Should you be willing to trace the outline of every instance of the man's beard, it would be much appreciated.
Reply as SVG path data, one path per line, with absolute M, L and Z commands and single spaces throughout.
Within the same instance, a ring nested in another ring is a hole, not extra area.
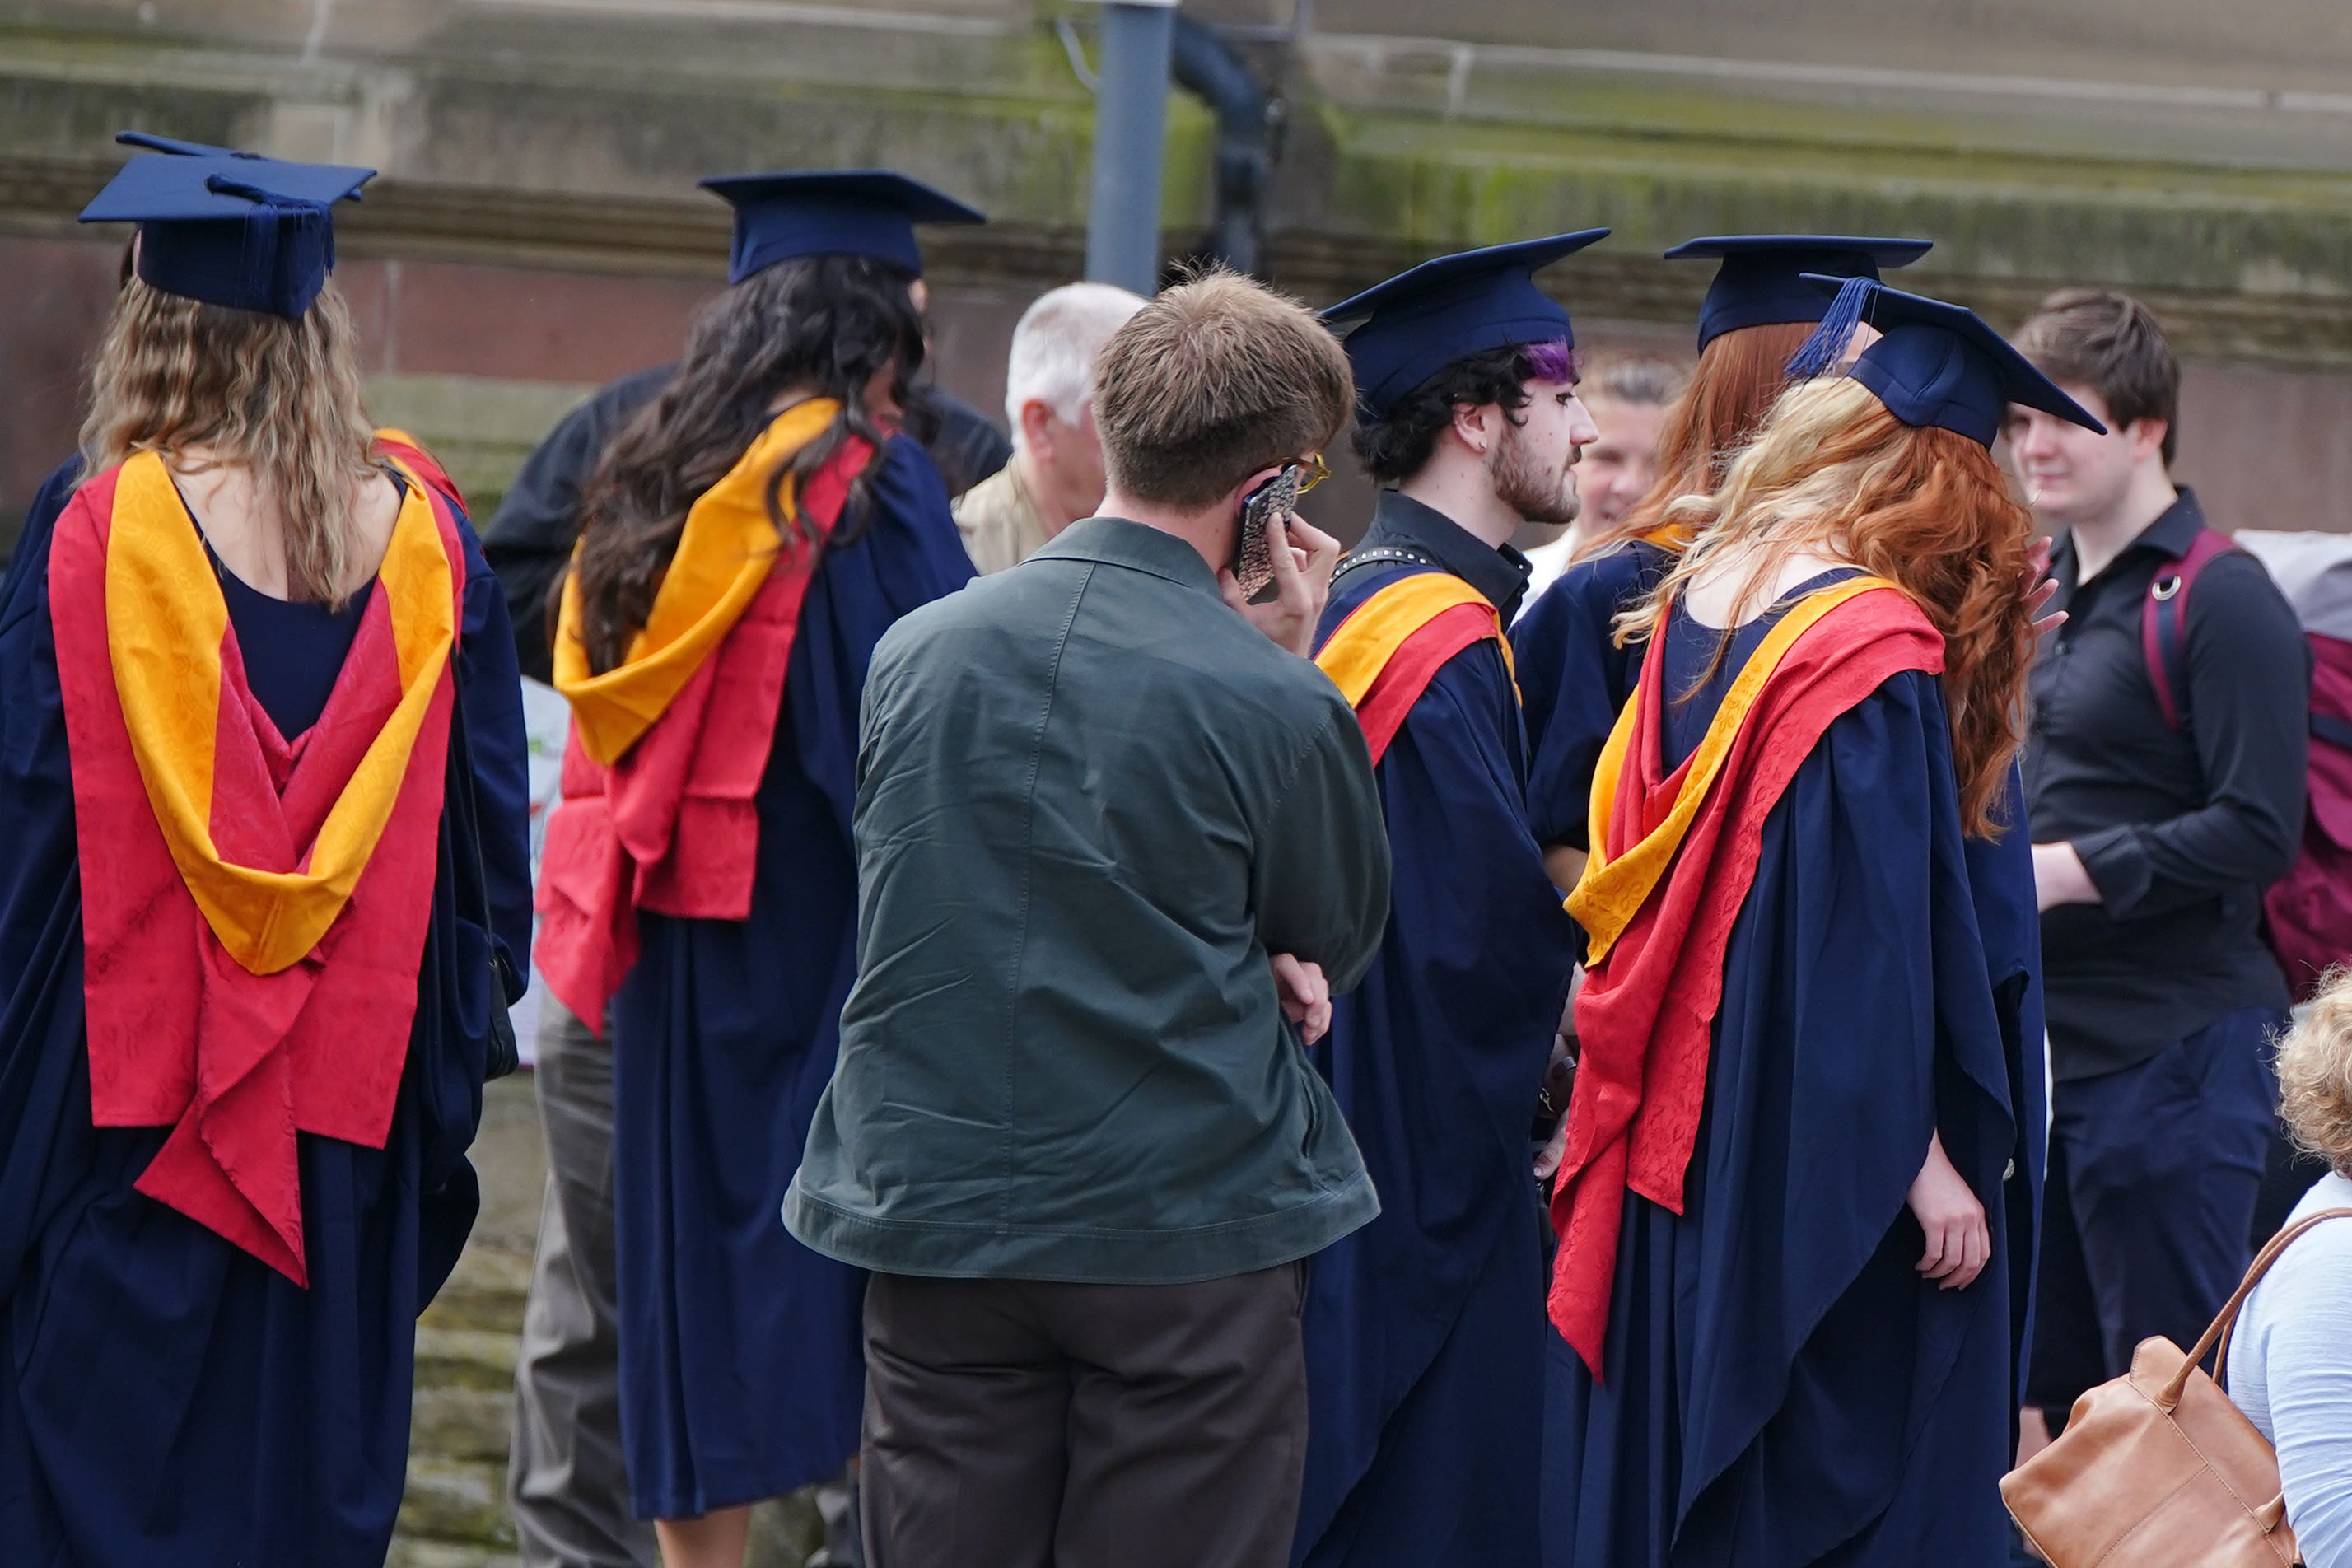
M 1548 469 L 1537 461 L 1514 426 L 1504 437 L 1496 450 L 1492 471 L 1496 498 L 1528 524 L 1565 527 L 1576 521 L 1582 506 L 1570 469 Z

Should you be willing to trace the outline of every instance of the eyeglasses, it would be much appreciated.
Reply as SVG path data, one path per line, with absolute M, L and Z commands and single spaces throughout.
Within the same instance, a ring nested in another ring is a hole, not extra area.
M 1319 454 L 1310 454 L 1299 459 L 1296 465 L 1301 471 L 1297 494 L 1303 495 L 1331 477 L 1331 472 Z

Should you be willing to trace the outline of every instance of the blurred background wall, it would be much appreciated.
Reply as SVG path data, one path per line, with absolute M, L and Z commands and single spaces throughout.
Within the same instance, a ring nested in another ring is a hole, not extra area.
M 1255 206 L 1264 274 L 1320 304 L 1434 252 L 1599 223 L 1617 237 L 1545 279 L 1573 306 L 1585 341 L 1683 347 L 1706 268 L 1660 264 L 1656 251 L 1695 233 L 1810 229 L 1933 237 L 1938 249 L 1907 277 L 2011 324 L 2052 287 L 2106 282 L 2147 297 L 2189 361 L 2180 468 L 2226 524 L 2352 528 L 2352 6 L 2344 0 L 1188 0 L 1272 96 L 1271 164 Z M 894 165 L 980 205 L 995 222 L 929 240 L 940 378 L 992 413 L 1011 325 L 1029 298 L 1082 269 L 1097 7 L 1076 0 L 893 0 L 814 5 L 772 0 L 0 0 L 0 549 L 37 480 L 71 446 L 83 368 L 112 292 L 124 236 L 72 220 L 122 156 L 110 137 L 121 126 L 382 168 L 362 207 L 344 209 L 341 279 L 365 324 L 375 412 L 440 447 L 485 507 L 539 435 L 590 384 L 672 356 L 693 310 L 723 283 L 726 209 L 693 187 L 702 174 L 785 166 Z M 1180 92 L 1171 100 L 1162 247 L 1172 258 L 1201 246 L 1235 175 L 1209 109 Z

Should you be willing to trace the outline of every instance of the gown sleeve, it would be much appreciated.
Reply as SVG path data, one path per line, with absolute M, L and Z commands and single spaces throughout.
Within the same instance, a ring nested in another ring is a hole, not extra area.
M 87 1116 L 87 1073 L 76 1072 L 82 1026 L 79 863 L 62 697 L 48 607 L 47 561 L 56 523 L 69 500 L 68 465 L 44 486 L 27 517 L 0 595 L 0 1309 L 5 1308 L 57 1197 L 47 1171 L 61 1105 L 69 1105 L 78 1085 Z
M 467 559 L 464 619 L 457 661 L 466 748 L 475 798 L 475 818 L 489 923 L 488 937 L 497 946 L 510 1001 L 519 997 L 530 971 L 532 897 L 529 846 L 529 765 L 515 641 L 501 580 L 491 573 L 469 524 L 461 521 L 459 531 Z
M 2006 1426 L 2015 1402 L 2014 1312 L 2030 1282 L 2034 1229 L 2004 1202 L 2004 1184 L 2024 1140 L 2018 1101 L 2024 1045 L 1994 985 L 1958 812 L 1948 727 L 1937 681 L 1906 672 L 1832 724 L 1766 822 L 1757 874 L 1727 946 L 1694 1194 L 1692 1352 L 1679 1515 L 1735 1466 L 1747 1475 L 1729 1495 L 1753 1497 L 1796 1455 L 1802 1468 L 1840 1476 L 1839 1492 L 1790 1509 L 1774 1529 L 1797 1559 L 1809 1561 L 1873 1519 L 1916 1466 L 1923 1426 L 1957 1446 Z M 1975 1285 L 1956 1292 L 1922 1288 L 1913 1268 L 1925 1246 L 1906 1197 L 1935 1134 L 1986 1208 L 1995 1256 Z M 1997 1482 L 2006 1452 L 1956 1453 L 1951 1465 Z M 1692 1521 L 1699 1538 L 1726 1521 Z M 1951 1399 L 1986 1407 L 1962 1415 Z
M 1511 632 L 1528 742 L 1528 821 L 1538 843 L 1589 849 L 1589 799 L 1599 756 L 1639 673 L 1639 653 L 1614 642 L 1614 617 L 1656 584 L 1657 573 L 1633 544 L 1575 563 L 1538 596 L 1515 625 Z
M 1488 1517 L 1474 1542 L 1436 1536 L 1457 1524 L 1417 1512 L 1410 1489 L 1367 1486 L 1383 1455 L 1465 1455 L 1509 1494 L 1513 1466 L 1532 1466 L 1542 1435 L 1540 1322 L 1530 1308 L 1542 1292 L 1543 1223 L 1528 1153 L 1528 1127 L 1576 956 L 1577 936 L 1525 822 L 1518 707 L 1498 645 L 1486 640 L 1458 652 L 1436 671 L 1382 756 L 1377 780 L 1393 867 L 1393 901 L 1377 955 L 1359 989 L 1336 1000 L 1331 1032 L 1309 1051 L 1346 1118 L 1382 1203 L 1380 1215 L 1318 1257 L 1309 1278 L 1305 1321 L 1311 1419 L 1299 1540 L 1318 1544 L 1309 1561 L 1337 1560 L 1335 1531 L 1392 1541 L 1401 1561 L 1533 1562 L 1534 1517 Z

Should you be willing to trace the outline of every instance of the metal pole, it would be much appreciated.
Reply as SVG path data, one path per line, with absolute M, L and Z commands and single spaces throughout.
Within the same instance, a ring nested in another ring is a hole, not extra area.
M 1166 101 L 1176 0 L 1111 0 L 1104 5 L 1099 59 L 1087 269 L 1088 279 L 1111 282 L 1149 297 L 1157 287 Z

